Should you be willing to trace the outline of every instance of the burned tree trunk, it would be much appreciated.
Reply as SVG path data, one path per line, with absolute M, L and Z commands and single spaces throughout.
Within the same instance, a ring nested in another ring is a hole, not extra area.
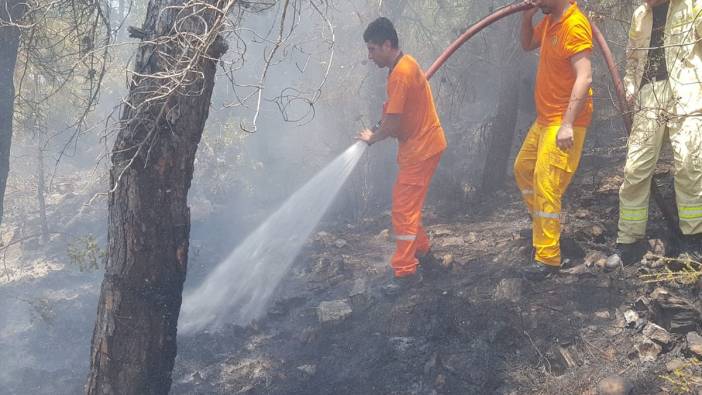
M 209 110 L 217 61 L 226 50 L 226 45 L 218 33 L 224 16 L 222 10 L 235 1 L 212 1 L 207 11 L 185 0 L 151 0 L 148 5 L 146 19 L 142 29 L 129 28 L 131 33 L 144 40 L 138 50 L 128 100 L 121 116 L 122 124 L 112 152 L 111 182 L 113 187 L 109 195 L 108 239 L 106 272 L 102 285 L 91 349 L 91 367 L 86 388 L 87 394 L 167 394 L 171 384 L 171 374 L 176 354 L 176 331 L 188 258 L 190 219 L 187 197 L 193 174 L 195 156 Z
M 500 72 L 499 93 L 497 111 L 488 136 L 487 158 L 483 169 L 481 180 L 481 195 L 488 196 L 504 185 L 510 160 L 510 153 L 514 138 L 518 115 L 519 99 L 519 89 L 514 88 L 520 86 L 520 75 L 518 58 L 523 55 L 514 38 L 517 33 L 512 26 L 507 25 L 503 32 L 502 37 L 504 52 L 499 56 L 498 63 L 502 65 Z
M 481 182 L 481 192 L 488 195 L 502 187 L 505 182 L 510 157 L 510 153 L 514 138 L 518 112 L 519 96 L 515 86 L 519 86 L 519 80 L 517 72 L 510 75 L 502 75 L 500 81 L 497 113 L 493 121 L 488 137 L 487 159 L 483 171 Z
M 26 2 L 22 0 L 0 0 L 0 224 L 3 217 L 3 203 L 10 166 L 9 160 L 13 131 L 14 100 L 15 100 L 14 74 L 20 41 L 20 29 L 15 24 L 22 19 L 26 11 Z

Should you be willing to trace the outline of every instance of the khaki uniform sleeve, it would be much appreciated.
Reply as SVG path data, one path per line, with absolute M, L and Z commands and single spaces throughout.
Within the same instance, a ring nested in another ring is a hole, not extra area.
M 697 38 L 702 38 L 702 0 L 693 0 L 693 8 L 692 10 L 694 21 L 695 30 Z
M 640 63 L 642 58 L 639 53 L 640 42 L 643 35 L 643 21 L 646 10 L 640 6 L 633 14 L 632 20 L 629 32 L 629 37 L 626 52 L 626 57 L 625 74 L 623 80 L 626 94 L 630 96 L 635 94 L 638 89 L 638 71 L 641 66 Z

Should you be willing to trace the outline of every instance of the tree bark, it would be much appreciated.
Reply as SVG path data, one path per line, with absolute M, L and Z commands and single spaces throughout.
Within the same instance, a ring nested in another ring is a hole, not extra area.
M 187 197 L 193 173 L 195 155 L 208 114 L 217 61 L 226 50 L 226 45 L 220 36 L 201 54 L 193 54 L 193 50 L 183 46 L 183 36 L 177 41 L 170 39 L 179 31 L 202 33 L 203 20 L 212 30 L 214 15 L 203 11 L 189 23 L 184 21 L 195 11 L 172 8 L 184 6 L 186 0 L 150 0 L 143 29 L 144 41 L 137 51 L 135 70 L 143 77 L 134 76 L 130 86 L 130 94 L 121 116 L 123 125 L 117 137 L 112 153 L 111 185 L 115 185 L 108 198 L 108 239 L 106 272 L 102 285 L 91 349 L 91 367 L 86 388 L 87 394 L 167 394 L 171 385 L 171 374 L 176 354 L 176 333 L 188 258 L 190 219 Z M 157 94 L 164 91 L 164 80 L 153 77 L 156 73 L 169 73 L 186 72 L 188 82 L 160 99 L 155 99 Z M 197 55 L 197 62 L 172 68 L 174 60 Z
M 15 95 L 14 76 L 20 41 L 20 29 L 12 24 L 21 20 L 26 12 L 26 5 L 24 0 L 0 0 L 0 223 L 2 223 L 4 208 L 3 203 L 10 166 L 9 160 L 13 133 L 13 120 Z
M 41 238 L 42 244 L 46 245 L 49 240 L 49 233 L 48 222 L 46 213 L 46 209 L 45 190 L 46 192 L 45 182 L 44 153 L 42 147 L 38 145 L 37 150 L 37 176 L 38 180 L 37 185 L 37 198 L 39 209 L 41 228 Z
M 500 57 L 499 62 L 503 67 L 500 73 L 499 92 L 497 112 L 488 135 L 488 149 L 481 179 L 481 196 L 489 196 L 504 185 L 510 160 L 510 154 L 513 143 L 519 110 L 520 94 L 521 89 L 514 89 L 521 86 L 519 69 L 515 65 L 520 65 L 519 58 L 524 56 L 514 37 L 517 33 L 513 27 L 508 26 L 502 38 L 505 50 Z
M 40 80 L 38 73 L 33 73 L 33 106 L 30 117 L 31 129 L 38 140 L 37 149 L 37 200 L 39 211 L 41 231 L 41 241 L 44 246 L 49 242 L 49 231 L 46 210 L 46 202 L 45 195 L 46 191 L 45 180 L 44 150 L 42 141 L 44 140 L 43 134 L 44 130 L 42 126 L 41 113 L 41 109 L 39 97 Z
M 504 185 L 510 160 L 510 154 L 513 143 L 518 114 L 519 90 L 514 88 L 520 86 L 518 73 L 511 73 L 500 77 L 499 95 L 497 113 L 493 121 L 488 137 L 488 150 L 481 181 L 481 193 L 488 195 L 499 189 Z

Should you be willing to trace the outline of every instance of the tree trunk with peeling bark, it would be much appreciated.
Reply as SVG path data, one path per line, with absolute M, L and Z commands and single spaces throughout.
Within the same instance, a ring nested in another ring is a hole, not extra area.
M 488 136 L 487 155 L 481 179 L 481 186 L 480 191 L 482 196 L 491 196 L 493 192 L 503 187 L 508 173 L 507 171 L 510 164 L 510 154 L 514 139 L 519 110 L 520 94 L 520 83 L 519 60 L 525 56 L 514 38 L 518 33 L 512 25 L 503 29 L 502 39 L 504 51 L 501 55 L 499 61 L 501 65 L 497 111 Z
M 3 203 L 10 166 L 9 160 L 13 133 L 13 125 L 14 103 L 15 98 L 14 75 L 20 42 L 20 29 L 12 24 L 22 19 L 26 11 L 25 0 L 0 0 L 0 223 L 2 223 L 4 207 Z
M 111 185 L 115 187 L 109 194 L 108 239 L 106 271 L 102 285 L 91 349 L 91 367 L 86 388 L 87 394 L 167 394 L 171 385 L 171 375 L 176 354 L 176 333 L 188 258 L 190 219 L 187 197 L 193 174 L 195 155 L 208 114 L 213 87 L 217 61 L 228 48 L 219 35 L 200 51 L 193 50 L 199 42 L 183 32 L 202 34 L 206 22 L 211 36 L 216 33 L 216 14 L 208 11 L 195 16 L 196 10 L 184 8 L 185 0 L 151 0 L 148 5 L 146 19 L 142 29 L 129 28 L 132 35 L 144 41 L 137 50 L 134 76 L 130 84 L 128 103 L 123 109 L 121 127 L 112 152 Z M 175 72 L 182 72 L 186 81 L 164 80 L 155 76 Z M 225 2 L 211 1 L 217 7 Z

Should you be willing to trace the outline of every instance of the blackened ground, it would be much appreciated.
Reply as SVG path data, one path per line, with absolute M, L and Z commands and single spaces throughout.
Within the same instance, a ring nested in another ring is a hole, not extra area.
M 574 273 L 535 282 L 523 280 L 520 273 L 530 258 L 530 245 L 524 236 L 530 225 L 516 189 L 450 217 L 438 217 L 429 209 L 425 217 L 434 245 L 433 254 L 447 265 L 426 276 L 422 286 L 391 299 L 382 295 L 379 288 L 391 277 L 387 264 L 393 245 L 385 230 L 391 222 L 388 216 L 367 221 L 364 225 L 320 232 L 304 249 L 266 316 L 246 327 L 230 326 L 216 332 L 181 338 L 172 394 L 244 393 L 257 394 L 513 394 L 533 393 L 568 394 L 592 393 L 600 380 L 615 373 L 632 382 L 636 394 L 656 393 L 673 387 L 660 376 L 667 374 L 666 363 L 676 358 L 692 362 L 682 334 L 673 334 L 673 340 L 647 363 L 636 349 L 645 341 L 639 329 L 627 327 L 624 314 L 640 296 L 648 295 L 658 284 L 644 284 L 639 277 L 648 270 L 643 263 L 608 271 L 598 268 L 581 266 L 583 255 L 600 251 L 609 257 L 614 249 L 621 167 L 622 152 L 600 152 L 586 156 L 565 201 L 564 237 L 574 241 L 568 251 L 576 256 Z M 343 300 L 354 310 L 346 319 L 321 323 L 318 314 L 320 302 Z M 649 225 L 649 237 L 670 246 L 669 233 L 655 208 Z M 665 284 L 670 290 L 701 306 L 693 287 Z M 691 374 L 702 375 L 698 367 Z

